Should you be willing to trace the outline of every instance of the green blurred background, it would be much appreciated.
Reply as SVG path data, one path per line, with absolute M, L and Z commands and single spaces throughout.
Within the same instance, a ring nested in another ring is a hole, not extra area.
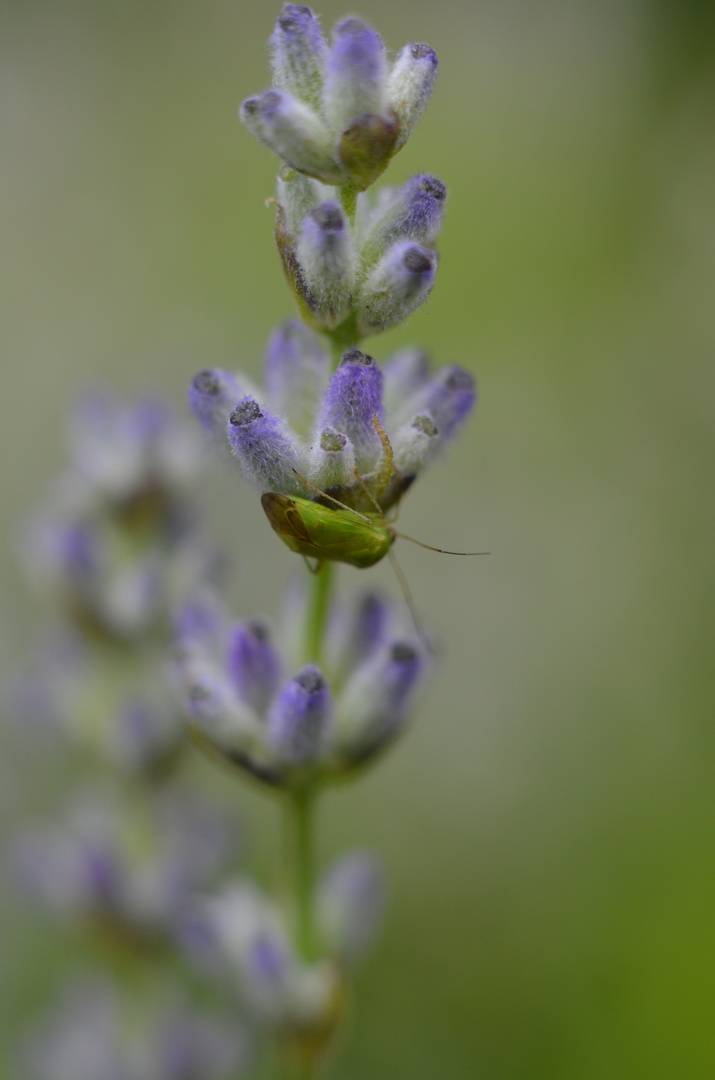
M 438 282 L 429 304 L 404 327 L 368 344 L 378 360 L 406 342 L 424 343 L 439 363 L 459 362 L 476 373 L 482 394 L 477 417 L 448 461 L 419 482 L 402 509 L 401 528 L 431 544 L 490 550 L 489 560 L 450 560 L 403 545 L 400 558 L 424 617 L 445 641 L 445 660 L 404 743 L 369 777 L 326 798 L 320 838 L 322 858 L 355 844 L 379 850 L 390 870 L 390 908 L 385 934 L 358 978 L 352 1021 L 331 1075 L 335 1080 L 712 1078 L 715 1074 L 715 830 L 713 410 L 715 399 L 715 5 L 651 0 L 362 1 L 358 9 L 396 50 L 407 40 L 428 40 L 441 58 L 440 78 L 430 111 L 385 178 L 398 183 L 417 170 L 435 172 L 451 189 Z M 272 193 L 277 162 L 236 121 L 237 103 L 269 84 L 264 48 L 278 8 L 237 0 L 2 0 L 0 14 L 3 421 L 2 662 L 9 673 L 22 663 L 43 617 L 13 561 L 12 530 L 46 488 L 64 455 L 62 431 L 68 405 L 85 382 L 107 382 L 130 394 L 159 387 L 182 408 L 188 379 L 204 365 L 238 366 L 257 374 L 268 331 L 291 311 L 262 201 Z M 205 499 L 217 538 L 236 555 L 234 602 L 242 615 L 273 609 L 292 557 L 270 536 L 255 496 L 230 469 L 218 466 Z M 0 1052 L 7 1051 L 75 958 L 66 937 L 6 896 L 2 902 L 3 978 Z M 0 765 L 0 809 L 8 821 L 59 799 L 61 783 L 31 761 L 32 748 L 5 734 Z M 199 762 L 196 777 L 253 821 L 251 867 L 271 881 L 277 836 L 274 806 Z M 320 6 L 326 28 L 346 11 L 337 0 Z M 396 584 L 382 567 L 368 572 L 397 595 Z

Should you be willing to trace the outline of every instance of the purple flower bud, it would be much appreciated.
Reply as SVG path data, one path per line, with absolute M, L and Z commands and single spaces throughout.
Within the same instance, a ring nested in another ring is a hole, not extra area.
M 80 847 L 81 869 L 87 893 L 94 905 L 110 910 L 116 906 L 122 887 L 122 867 L 118 863 L 115 852 L 100 844 L 90 842 Z
M 399 117 L 400 131 L 396 150 L 404 145 L 425 110 L 430 99 L 437 73 L 438 63 L 435 52 L 426 44 L 409 44 L 403 48 L 396 60 L 388 77 L 387 90 L 387 97 L 389 104 Z
M 374 466 L 381 449 L 381 443 L 373 422 L 375 415 L 382 424 L 383 419 L 382 398 L 382 374 L 374 360 L 356 348 L 345 353 L 326 390 L 323 400 L 318 427 L 321 431 L 329 427 L 348 436 L 355 450 L 358 468 L 364 473 Z
M 314 665 L 309 665 L 281 689 L 273 703 L 268 716 L 268 736 L 277 756 L 283 763 L 291 765 L 310 765 L 320 760 L 326 752 L 332 725 L 332 703 L 329 689 L 319 668 Z
M 358 259 L 352 233 L 340 207 L 335 202 L 329 201 L 316 206 L 304 219 L 297 247 L 297 254 L 304 279 L 314 298 L 318 317 L 330 328 L 337 325 L 348 315 L 358 263 Z
M 384 401 L 386 412 L 395 420 L 410 419 L 409 415 L 402 416 L 406 402 L 419 390 L 427 384 L 430 374 L 429 360 L 425 352 L 415 348 L 406 348 L 394 354 L 383 366 L 384 386 Z
M 384 46 L 379 34 L 359 19 L 351 17 L 339 22 L 333 32 L 334 42 L 327 63 L 327 69 L 323 100 L 323 111 L 333 130 L 342 131 L 355 118 L 363 114 L 380 114 L 384 113 L 387 73 L 387 62 Z
M 358 761 L 372 754 L 390 740 L 403 724 L 408 707 L 425 672 L 425 659 L 416 646 L 409 641 L 393 641 L 382 648 L 354 671 L 340 696 L 338 704 L 338 725 L 341 750 L 348 760 Z
M 234 1024 L 230 1025 L 209 1014 L 204 1014 L 183 1006 L 163 1017 L 154 1038 L 151 1057 L 152 1076 L 157 1080 L 231 1080 L 245 1063 L 246 1051 L 246 1033 Z
M 317 900 L 319 924 L 331 952 L 342 960 L 350 962 L 359 957 L 371 943 L 374 938 L 383 914 L 385 895 L 384 875 L 379 861 L 370 852 L 354 852 L 340 858 L 330 867 L 320 883 Z
M 271 643 L 269 627 L 262 621 L 257 619 L 234 627 L 229 635 L 227 655 L 227 664 L 229 677 L 239 698 L 259 713 L 263 713 L 276 690 L 280 676 L 281 664 L 279 655 Z
M 207 370 L 197 373 L 190 385 L 188 394 L 189 406 L 203 427 L 217 442 L 225 444 L 227 420 L 236 403 L 247 394 L 247 387 L 231 373 L 219 369 Z
M 225 625 L 226 617 L 218 598 L 210 589 L 195 594 L 180 607 L 174 619 L 174 630 L 178 644 L 182 647 L 198 644 L 209 645 L 217 639 Z
M 354 663 L 361 661 L 371 652 L 377 649 L 381 643 L 387 630 L 390 617 L 390 607 L 383 596 L 375 592 L 366 592 L 360 599 L 355 614 L 350 636 L 349 649 Z
M 321 31 L 318 20 L 309 7 L 286 3 L 277 20 L 275 29 L 270 41 L 274 82 L 278 89 L 284 90 L 319 110 L 328 48 Z
M 337 486 L 352 485 L 355 480 L 355 451 L 348 437 L 331 427 L 326 427 L 321 432 L 310 451 L 309 472 L 311 482 L 323 491 Z
M 141 769 L 157 763 L 161 758 L 173 752 L 182 740 L 183 734 L 179 718 L 174 708 L 169 708 L 167 704 L 136 698 L 126 703 L 119 711 L 114 724 L 113 755 L 125 768 L 137 772 Z
M 48 1021 L 30 1035 L 21 1051 L 22 1075 L 37 1080 L 131 1080 L 137 1073 L 123 1033 L 118 1000 L 109 985 L 94 979 L 72 987 L 64 996 Z
M 392 444 L 395 464 L 402 474 L 407 477 L 416 475 L 434 455 L 437 448 L 441 443 L 438 429 L 429 416 L 424 413 L 415 417 L 410 424 L 401 426 L 394 435 Z
M 399 241 L 389 249 L 370 274 L 363 287 L 358 307 L 358 323 L 364 332 L 376 332 L 399 324 L 426 300 L 434 284 L 438 259 L 435 251 L 407 241 Z
M 457 366 L 449 366 L 439 371 L 434 379 L 430 381 L 424 389 L 416 395 L 416 399 L 409 404 L 413 407 L 417 406 L 431 417 L 438 430 L 440 449 L 447 441 L 452 441 L 475 405 L 477 396 L 474 378 L 468 371 Z
M 36 539 L 46 558 L 53 566 L 54 571 L 67 579 L 67 583 L 85 592 L 96 585 L 96 577 L 101 571 L 101 559 L 97 534 L 85 520 L 58 524 L 49 521 L 36 535 Z
M 323 121 L 309 106 L 287 94 L 276 90 L 269 90 L 258 97 L 248 98 L 241 106 L 240 117 L 255 137 L 270 148 L 289 165 L 301 172 L 330 184 L 337 184 L 344 181 L 343 172 L 334 159 L 330 135 Z
M 441 228 L 447 193 L 445 185 L 433 175 L 425 174 L 412 176 L 403 187 L 396 192 L 394 198 L 374 226 L 373 233 L 374 241 L 384 246 L 404 238 L 424 244 L 433 242 Z
M 348 605 L 341 605 L 334 608 L 327 634 L 328 661 L 332 684 L 338 701 L 340 696 L 340 689 L 352 671 L 366 660 L 368 656 L 380 649 L 386 638 L 392 619 L 391 606 L 380 593 L 370 590 L 358 595 L 355 602 Z
M 312 427 L 316 405 L 328 380 L 328 358 L 316 336 L 297 320 L 287 320 L 272 333 L 268 343 L 265 362 L 266 386 L 270 407 L 278 416 L 287 416 L 293 428 L 301 435 L 307 435 Z
M 229 689 L 225 681 L 212 665 L 200 658 L 192 657 L 182 663 L 180 671 L 182 684 L 183 698 L 188 715 L 202 726 L 207 726 L 210 730 L 222 718 L 228 707 Z
M 293 470 L 303 471 L 297 442 L 286 423 L 259 405 L 255 399 L 248 396 L 239 401 L 229 418 L 227 428 L 228 436 L 232 449 L 250 480 L 262 491 L 302 494 L 305 490 Z
M 251 942 L 247 957 L 247 966 L 252 974 L 260 981 L 269 982 L 281 982 L 285 977 L 289 969 L 292 959 L 287 951 L 285 942 L 280 936 L 264 933 L 259 935 Z

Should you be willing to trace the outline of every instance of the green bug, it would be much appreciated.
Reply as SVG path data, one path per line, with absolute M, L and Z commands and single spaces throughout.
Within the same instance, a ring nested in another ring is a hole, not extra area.
M 311 500 L 270 492 L 262 495 L 261 502 L 272 528 L 291 550 L 308 558 L 316 559 L 319 567 L 323 561 L 338 561 L 360 568 L 372 567 L 389 553 L 396 571 L 400 574 L 391 548 L 398 536 L 428 550 L 444 554 L 468 556 L 488 554 L 484 552 L 455 552 L 431 546 L 399 532 L 385 524 L 378 524 L 361 513 L 334 500 L 341 509 L 333 509 Z
M 333 509 L 307 499 L 269 492 L 261 496 L 262 506 L 274 531 L 292 551 L 321 562 L 325 560 L 341 562 L 360 568 L 372 567 L 387 554 L 398 535 L 395 530 L 384 524 L 379 524 L 351 509 Z

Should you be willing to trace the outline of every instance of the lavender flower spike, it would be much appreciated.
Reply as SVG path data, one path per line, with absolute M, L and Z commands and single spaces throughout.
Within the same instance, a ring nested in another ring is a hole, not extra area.
M 429 100 L 437 65 L 435 54 L 427 45 L 407 45 L 391 70 L 380 34 L 356 17 L 345 18 L 334 28 L 332 49 L 328 50 L 316 18 L 308 7 L 288 3 L 279 17 L 270 42 L 275 89 L 244 101 L 239 114 L 253 135 L 282 158 L 290 167 L 327 184 L 363 191 L 378 178 L 395 152 L 403 145 Z
M 255 399 L 247 396 L 238 403 L 228 419 L 227 432 L 232 449 L 250 480 L 264 492 L 274 490 L 304 494 L 304 487 L 296 476 L 294 470 L 301 471 L 302 465 L 297 442 L 286 424 L 259 405 Z
M 268 735 L 277 757 L 288 765 L 310 765 L 318 762 L 325 754 L 329 747 L 332 724 L 332 703 L 329 689 L 319 668 L 314 665 L 308 665 L 279 692 L 268 715 Z
M 355 348 L 345 353 L 325 392 L 318 424 L 320 430 L 330 427 L 348 436 L 355 450 L 357 466 L 362 475 L 374 466 L 381 448 L 380 441 L 373 422 L 375 415 L 382 424 L 383 419 L 382 396 L 382 375 L 374 359 Z

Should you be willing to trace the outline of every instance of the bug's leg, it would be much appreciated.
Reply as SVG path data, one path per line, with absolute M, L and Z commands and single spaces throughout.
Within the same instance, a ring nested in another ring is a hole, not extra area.
M 308 569 L 311 574 L 318 574 L 320 571 L 323 564 L 321 559 L 316 560 L 314 565 L 311 564 L 311 562 L 307 556 L 303 555 L 304 561 Z
M 376 510 L 380 517 L 384 517 L 382 509 L 363 478 L 360 475 L 356 467 L 354 470 L 354 474 L 358 482 L 376 509 Z
M 305 486 L 314 491 L 323 497 L 334 503 L 342 509 L 354 514 L 368 524 L 373 524 L 372 519 L 360 513 L 353 508 L 341 502 L 309 482 L 296 470 L 292 469 L 293 472 Z M 378 506 L 378 511 L 382 512 Z
M 376 468 L 371 480 L 372 493 L 370 497 L 375 504 L 387 489 L 396 472 L 392 447 L 388 437 L 381 425 L 376 414 L 371 418 L 382 445 L 382 452 Z

